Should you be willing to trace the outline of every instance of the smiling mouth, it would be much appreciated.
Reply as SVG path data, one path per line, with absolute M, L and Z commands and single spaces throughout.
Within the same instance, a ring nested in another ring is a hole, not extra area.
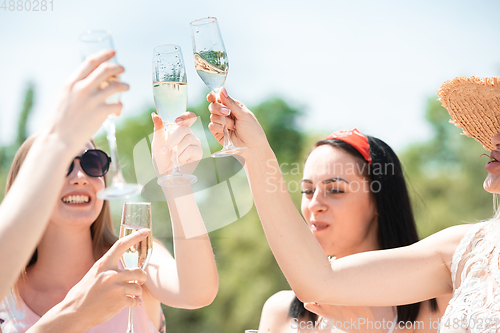
M 89 196 L 81 195 L 69 195 L 71 196 L 66 196 L 61 199 L 63 203 L 70 204 L 83 204 L 88 203 L 90 202 L 90 198 Z
M 490 161 L 486 164 L 492 164 L 490 163 L 498 162 L 494 157 L 490 157 Z
M 311 231 L 313 232 L 317 231 L 321 231 L 329 227 L 329 225 L 328 224 L 318 223 L 315 223 L 311 224 Z

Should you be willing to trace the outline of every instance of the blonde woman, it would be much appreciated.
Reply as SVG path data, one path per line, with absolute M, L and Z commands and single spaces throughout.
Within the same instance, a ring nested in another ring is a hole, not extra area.
M 135 306 L 134 317 L 134 329 L 136 333 L 147 332 L 166 332 L 160 303 L 173 307 L 192 309 L 209 305 L 215 297 L 218 289 L 218 277 L 213 253 L 207 233 L 189 239 L 183 234 L 186 227 L 205 229 L 190 187 L 179 190 L 163 188 L 168 202 L 173 226 L 175 259 L 162 244 L 155 241 L 151 258 L 145 271 L 122 269 L 118 259 L 128 243 L 118 242 L 114 232 L 108 203 L 98 198 L 96 194 L 106 186 L 105 175 L 109 166 L 109 158 L 90 141 L 86 141 L 65 167 L 66 171 L 40 241 L 23 274 L 17 281 L 14 292 L 6 296 L 0 304 L 0 331 L 4 333 L 41 332 L 78 332 L 107 333 L 111 331 L 127 331 L 128 306 Z M 192 172 L 202 155 L 200 142 L 193 135 L 189 128 L 195 118 L 194 114 L 187 113 L 178 118 L 179 128 L 165 139 L 162 122 L 159 116 L 153 115 L 155 131 L 152 149 L 156 173 L 160 175 L 171 169 L 170 151 L 162 154 L 162 147 L 179 146 L 179 160 L 187 162 L 185 172 Z M 7 188 L 14 183 L 35 139 L 30 137 L 21 147 L 15 157 L 9 176 Z M 144 237 L 140 234 L 131 237 Z
M 122 107 L 121 103 L 105 104 L 106 98 L 116 93 L 128 90 L 127 83 L 114 81 L 106 89 L 98 89 L 99 84 L 109 76 L 118 75 L 124 71 L 123 67 L 105 62 L 114 56 L 115 51 L 109 50 L 94 55 L 82 63 L 70 77 L 64 86 L 56 109 L 50 114 L 49 119 L 37 137 L 20 170 L 16 182 L 11 184 L 11 188 L 0 205 L 0 253 L 4 259 L 0 268 L 0 300 L 4 297 L 19 275 L 31 256 L 48 222 L 53 206 L 56 201 L 68 166 L 81 148 L 99 128 L 104 120 L 112 113 L 119 114 Z

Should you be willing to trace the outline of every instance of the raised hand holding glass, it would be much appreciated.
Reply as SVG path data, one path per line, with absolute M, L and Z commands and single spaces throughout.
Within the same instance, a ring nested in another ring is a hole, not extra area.
M 229 65 L 227 55 L 218 24 L 217 19 L 213 17 L 209 17 L 196 20 L 190 23 L 191 29 L 194 57 L 196 71 L 205 84 L 215 93 L 219 95 L 224 85 L 228 71 Z M 224 138 L 224 146 L 222 150 L 211 155 L 213 157 L 224 157 L 234 155 L 247 147 L 235 147 L 232 142 L 226 124 L 225 117 L 222 117 L 222 121 Z M 221 98 L 217 97 L 218 101 Z
M 166 138 L 176 128 L 175 119 L 187 111 L 187 79 L 180 46 L 168 44 L 159 46 L 154 49 L 153 62 L 153 91 L 154 99 L 157 111 L 162 119 L 166 133 Z M 183 174 L 179 166 L 177 146 L 174 146 L 172 153 L 172 160 L 174 164 L 173 170 L 167 175 L 160 177 L 157 182 L 161 186 L 172 187 L 189 185 L 197 181 L 197 177 L 189 174 Z
M 128 198 L 139 194 L 142 188 L 140 185 L 127 183 L 124 178 L 119 165 L 118 159 L 114 119 L 116 115 L 110 115 L 103 124 L 104 129 L 106 130 L 107 138 L 109 144 L 111 157 L 111 168 L 113 172 L 113 177 L 110 185 L 97 193 L 98 198 L 105 200 Z M 111 35 L 108 31 L 94 30 L 90 30 L 80 36 L 80 40 L 82 45 L 82 56 L 83 60 L 90 55 L 102 50 L 109 49 L 114 49 Z M 106 99 L 106 103 L 117 103 L 120 98 L 120 94 L 118 93 Z M 119 77 L 111 77 L 102 83 L 100 88 L 103 89 L 107 87 L 109 83 L 115 80 L 119 80 Z M 108 61 L 116 62 L 116 56 Z

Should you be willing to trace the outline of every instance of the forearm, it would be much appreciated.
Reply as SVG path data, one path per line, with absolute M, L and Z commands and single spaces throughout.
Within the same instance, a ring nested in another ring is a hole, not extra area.
M 448 231 L 407 247 L 381 251 L 374 251 L 357 254 L 337 260 L 331 266 L 322 249 L 292 202 L 280 172 L 278 163 L 271 149 L 267 148 L 247 158 L 245 167 L 258 213 L 272 251 L 281 269 L 295 293 L 304 302 L 314 302 L 343 305 L 356 305 L 383 306 L 413 303 L 450 292 L 450 273 L 443 260 L 442 249 L 444 244 L 448 244 L 452 254 L 463 234 L 462 230 L 451 235 Z
M 191 307 L 202 307 L 211 304 L 217 293 L 218 289 L 218 274 L 214 256 L 210 240 L 201 215 L 194 197 L 191 187 L 175 188 L 170 192 L 170 196 L 168 202 L 172 221 L 174 244 L 174 254 L 178 277 L 180 297 Z
M 37 138 L 27 156 L 12 186 L 0 206 L 0 252 L 5 262 L 0 268 L 0 299 L 4 297 L 6 292 L 13 284 L 34 251 L 44 231 L 60 191 L 64 178 L 64 171 L 69 163 L 68 146 L 56 136 L 43 133 Z
M 306 294 L 317 292 L 317 284 L 331 277 L 332 271 L 324 252 L 312 234 L 292 201 L 281 173 L 275 156 L 270 147 L 266 147 L 246 158 L 245 167 L 256 207 L 265 233 L 272 251 L 282 271 L 295 292 L 301 291 Z
M 63 301 L 55 306 L 51 309 L 37 321 L 37 323 L 28 330 L 27 333 L 51 333 L 55 332 L 76 333 L 83 333 L 92 327 L 87 327 L 81 322 L 86 319 L 83 314 L 75 312 L 71 306 Z

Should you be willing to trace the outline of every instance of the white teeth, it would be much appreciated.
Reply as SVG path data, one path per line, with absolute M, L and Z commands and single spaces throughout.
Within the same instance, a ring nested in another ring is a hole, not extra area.
M 65 203 L 75 204 L 88 203 L 90 199 L 88 196 L 83 195 L 79 195 L 75 196 L 76 195 L 70 195 L 72 196 L 67 196 L 62 198 L 62 201 Z

